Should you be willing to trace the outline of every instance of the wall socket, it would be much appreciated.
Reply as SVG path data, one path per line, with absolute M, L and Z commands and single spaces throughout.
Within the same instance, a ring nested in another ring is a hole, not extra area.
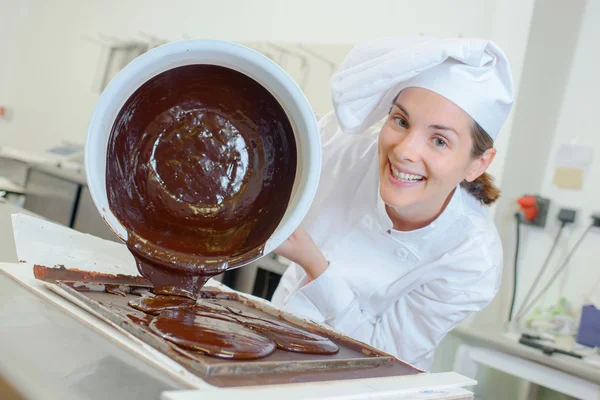
M 591 216 L 593 221 L 593 226 L 596 227 L 600 227 L 600 213 L 596 213 Z
M 538 214 L 534 220 L 528 221 L 522 220 L 522 224 L 527 225 L 535 226 L 539 227 L 544 228 L 546 223 L 548 213 L 550 206 L 550 199 L 535 195 L 537 208 L 538 208 Z

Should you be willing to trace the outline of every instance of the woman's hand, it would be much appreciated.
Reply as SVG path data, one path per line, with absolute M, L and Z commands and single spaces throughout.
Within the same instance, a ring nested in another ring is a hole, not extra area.
M 299 228 L 283 243 L 273 252 L 297 264 L 303 268 L 311 281 L 320 276 L 328 267 L 328 262 L 325 258 L 308 233 Z

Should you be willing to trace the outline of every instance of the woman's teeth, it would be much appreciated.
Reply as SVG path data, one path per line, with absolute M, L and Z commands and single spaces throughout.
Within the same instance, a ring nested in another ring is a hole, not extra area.
M 406 173 L 400 172 L 395 168 L 392 165 L 392 172 L 394 177 L 399 180 L 405 182 L 417 182 L 423 180 L 424 178 L 423 176 L 410 174 Z

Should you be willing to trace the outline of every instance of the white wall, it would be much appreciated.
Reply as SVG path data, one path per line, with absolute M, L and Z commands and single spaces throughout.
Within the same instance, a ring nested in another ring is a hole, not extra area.
M 523 194 L 541 192 L 544 172 L 548 162 L 553 140 L 556 134 L 559 117 L 565 101 L 565 91 L 568 86 L 586 4 L 586 0 L 575 0 L 568 2 L 560 0 L 545 0 L 536 2 L 531 22 L 522 74 L 522 82 L 517 93 L 517 99 L 513 112 L 513 121 L 507 147 L 503 178 L 501 182 L 502 196 L 498 203 L 495 218 L 503 243 L 504 251 L 504 270 L 502 287 L 493 304 L 477 316 L 481 323 L 492 324 L 499 330 L 507 319 L 512 290 L 512 269 L 515 246 L 515 223 L 514 214 L 517 210 L 516 199 Z M 538 267 L 543 261 L 545 246 L 524 245 L 532 256 L 539 259 Z M 521 262 L 522 269 L 531 269 L 532 265 L 526 265 Z M 523 228 L 524 240 L 528 235 L 529 229 Z M 552 220 L 556 214 L 552 209 Z M 526 281 L 519 286 L 525 288 Z M 530 258 L 527 264 L 532 262 Z
M 535 0 L 498 0 L 487 2 L 487 14 L 491 17 L 488 38 L 494 41 L 502 48 L 510 62 L 517 94 L 520 86 L 527 46 L 531 19 Z M 518 97 L 513 106 L 513 110 L 509 115 L 495 143 L 497 155 L 487 172 L 492 175 L 498 185 L 502 185 L 506 159 L 508 155 L 509 142 L 513 129 L 515 110 L 518 106 Z
M 597 22 L 600 18 L 600 2 L 590 0 L 587 5 L 563 101 L 557 120 L 556 130 L 541 182 L 541 194 L 551 199 L 554 204 L 549 216 L 549 224 L 544 231 L 531 228 L 525 229 L 522 245 L 521 268 L 519 279 L 521 283 L 517 299 L 522 299 L 543 261 L 558 227 L 556 216 L 560 207 L 575 208 L 579 211 L 577 225 L 563 233 L 563 240 L 548 269 L 553 272 L 563 260 L 566 254 L 590 222 L 590 213 L 600 213 L 600 161 L 600 147 L 597 118 L 600 107 L 598 65 L 600 65 L 600 49 L 597 44 L 600 33 L 600 26 Z M 550 292 L 543 300 L 542 304 L 552 304 L 561 296 L 566 296 L 578 309 L 584 301 L 584 295 L 600 277 L 600 229 L 596 228 L 588 236 L 572 259 L 567 274 L 562 276 Z M 557 149 L 562 144 L 573 142 L 589 145 L 594 148 L 595 159 L 585 177 L 583 190 L 566 190 L 555 187 L 552 182 L 554 171 L 554 160 Z M 535 155 L 535 146 L 530 152 Z
M 30 5 L 28 0 L 19 1 L 9 0 L 0 0 L 0 106 L 4 106 L 21 103 L 19 89 L 20 85 L 14 79 L 21 81 L 20 66 L 24 64 L 24 57 L 26 52 L 23 45 L 29 41 L 30 29 L 27 29 L 28 23 L 27 18 L 30 13 Z M 0 118 L 0 145 L 4 140 L 9 138 L 9 133 L 12 129 L 13 123 L 5 119 Z
M 244 45 L 259 51 L 280 65 L 298 84 L 310 103 L 313 111 L 319 117 L 333 110 L 330 87 L 331 76 L 339 67 L 354 45 L 348 44 L 313 44 L 301 43 L 297 44 L 278 42 L 263 42 L 239 42 Z
M 20 52 L 22 57 L 0 55 L 8 65 L 9 72 L 0 82 L 0 103 L 12 107 L 13 121 L 0 124 L 0 143 L 25 150 L 42 151 L 64 139 L 83 143 L 88 122 L 98 96 L 99 77 L 106 49 L 95 41 L 104 38 L 127 40 L 144 38 L 144 34 L 167 40 L 175 40 L 187 37 L 208 37 L 248 42 L 264 40 L 321 44 L 352 44 L 358 41 L 381 36 L 425 33 L 429 35 L 455 37 L 459 35 L 489 37 L 494 19 L 488 10 L 495 1 L 461 0 L 449 2 L 445 0 L 412 1 L 406 0 L 375 0 L 367 4 L 361 0 L 314 0 L 292 1 L 266 0 L 225 0 L 219 1 L 179 0 L 165 1 L 151 0 L 143 2 L 130 0 L 112 1 L 90 1 L 66 0 L 49 2 L 42 0 L 2 0 L 2 17 L 13 23 L 0 24 L 6 32 L 2 38 L 11 37 L 8 47 L 14 52 Z M 18 22 L 12 18 L 17 14 L 27 16 Z

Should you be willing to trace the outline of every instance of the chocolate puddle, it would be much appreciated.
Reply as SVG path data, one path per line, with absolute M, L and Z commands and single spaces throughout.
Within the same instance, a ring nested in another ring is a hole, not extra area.
M 145 313 L 149 314 L 158 315 L 161 311 L 176 309 L 191 308 L 195 305 L 195 301 L 186 297 L 158 295 L 156 296 L 146 296 L 135 299 L 128 302 L 129 306 Z
M 251 351 L 247 349 L 242 357 L 246 359 L 261 358 L 274 343 L 279 349 L 296 352 L 327 355 L 340 352 L 338 346 L 328 338 L 295 326 L 275 317 L 267 318 L 261 317 L 248 310 L 244 311 L 228 303 L 233 298 L 230 293 L 204 289 L 199 295 L 199 299 L 195 300 L 181 296 L 154 295 L 146 285 L 137 286 L 140 279 L 128 276 L 116 276 L 99 273 L 94 273 L 61 267 L 52 268 L 36 265 L 34 271 L 36 278 L 68 285 L 78 291 L 90 292 L 101 291 L 119 297 L 131 295 L 138 296 L 128 301 L 102 303 L 105 307 L 147 330 L 158 314 L 162 325 L 169 326 L 177 325 L 182 329 L 191 331 L 181 335 L 172 329 L 162 329 L 160 335 L 165 336 L 168 332 L 172 343 L 189 341 L 189 335 L 195 335 L 192 347 L 196 349 L 208 346 L 211 350 L 206 354 L 218 354 L 210 335 L 202 339 L 203 335 L 195 333 L 196 327 L 195 318 L 183 318 L 181 314 L 170 314 L 166 311 L 176 311 L 187 312 L 203 318 L 219 320 L 236 325 L 238 328 L 221 332 L 221 339 L 236 342 L 240 333 L 258 335 L 267 341 L 261 342 L 267 347 Z M 92 283 L 81 282 L 87 278 L 94 278 Z M 172 322 L 165 321 L 172 317 L 178 321 Z M 199 333 L 207 329 L 200 327 Z M 182 327 L 185 322 L 188 326 Z
M 233 359 L 250 359 L 266 357 L 265 352 L 271 346 L 266 344 L 273 342 L 279 349 L 295 352 L 315 354 L 336 354 L 339 350 L 338 346 L 327 338 L 314 334 L 279 321 L 265 319 L 221 304 L 217 301 L 202 300 L 194 301 L 185 297 L 160 295 L 143 297 L 129 301 L 128 306 L 152 315 L 159 315 L 151 321 L 160 320 L 160 326 L 156 325 L 152 330 L 164 338 L 184 347 L 217 357 L 228 358 L 232 349 L 225 349 L 223 354 L 218 352 L 215 340 L 209 333 L 209 325 L 215 329 L 224 328 L 219 334 L 219 341 L 226 343 L 244 340 L 246 334 L 257 335 L 270 340 L 270 342 L 260 342 L 268 348 L 249 347 Z M 195 319 L 189 316 L 190 312 L 200 319 Z M 181 313 L 168 313 L 168 311 L 176 311 Z M 222 322 L 210 322 L 217 319 Z M 238 326 L 233 330 L 232 325 Z M 176 321 L 167 321 L 172 318 Z
M 336 354 L 340 349 L 332 342 L 329 339 L 312 334 L 287 325 L 256 317 L 247 317 L 235 316 L 234 319 L 246 327 L 269 338 L 275 342 L 279 348 L 288 351 L 315 354 Z
M 212 318 L 196 314 L 192 311 L 181 309 L 183 310 L 169 310 L 161 312 L 149 325 L 151 330 L 165 339 L 177 344 L 177 345 L 215 357 L 241 360 L 248 359 L 264 358 L 276 350 L 276 345 L 272 340 L 244 328 L 237 323 L 226 321 L 222 319 Z
M 108 199 L 112 211 L 128 232 L 127 246 L 135 257 L 140 273 L 154 284 L 155 294 L 172 294 L 194 298 L 209 278 L 228 269 L 257 258 L 262 254 L 265 243 L 277 227 L 287 208 L 295 178 L 297 161 L 294 132 L 285 112 L 276 99 L 261 85 L 245 75 L 227 68 L 208 65 L 190 65 L 166 71 L 144 83 L 124 104 L 113 125 L 108 146 L 106 179 Z

